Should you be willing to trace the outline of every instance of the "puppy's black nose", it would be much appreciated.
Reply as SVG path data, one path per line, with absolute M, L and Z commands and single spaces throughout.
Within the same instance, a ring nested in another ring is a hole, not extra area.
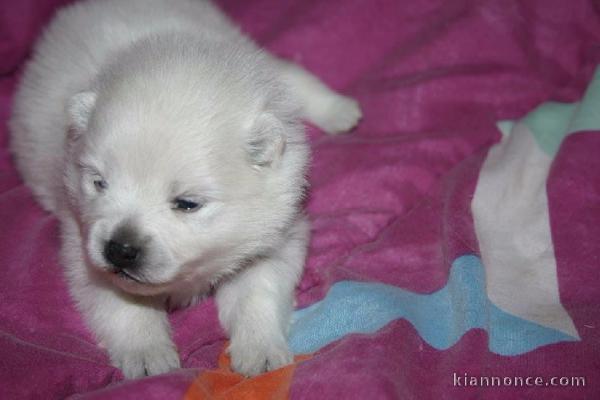
M 111 239 L 106 245 L 104 251 L 106 259 L 115 267 L 120 270 L 129 269 L 134 269 L 138 266 L 141 253 L 141 249 L 127 242 L 119 242 Z

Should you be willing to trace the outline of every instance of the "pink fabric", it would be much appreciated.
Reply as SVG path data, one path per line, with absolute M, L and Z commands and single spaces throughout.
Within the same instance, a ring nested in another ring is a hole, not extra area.
M 314 227 L 306 273 L 299 288 L 299 306 L 307 305 L 323 297 L 332 283 L 343 279 L 380 281 L 425 294 L 445 286 L 451 262 L 458 256 L 478 251 L 468 208 L 481 164 L 489 146 L 499 139 L 496 120 L 519 117 L 539 103 L 551 99 L 571 102 L 580 97 L 600 57 L 600 13 L 591 1 L 525 0 L 520 2 L 419 0 L 409 1 L 222 0 L 220 4 L 254 39 L 275 53 L 304 65 L 333 87 L 358 98 L 365 114 L 357 131 L 345 136 L 327 137 L 310 126 L 308 132 L 314 152 L 310 178 L 312 190 L 306 206 Z M 8 136 L 6 125 L 18 72 L 34 39 L 60 0 L 0 2 L 0 317 L 0 398 L 63 398 L 77 393 L 83 398 L 180 398 L 199 370 L 214 367 L 225 340 L 211 299 L 192 309 L 176 312 L 171 317 L 184 369 L 162 376 L 121 383 L 121 373 L 109 365 L 105 352 L 96 346 L 69 298 L 58 257 L 59 235 L 56 219 L 42 211 L 16 173 L 7 150 Z M 596 272 L 600 257 L 600 191 L 597 132 L 570 136 L 559 152 L 547 187 L 562 300 L 582 337 L 580 342 L 554 344 L 517 357 L 502 357 L 488 352 L 485 331 L 469 331 L 454 347 L 442 352 L 429 347 L 407 321 L 395 321 L 373 335 L 352 335 L 327 347 L 297 368 L 291 390 L 292 398 L 471 398 L 479 389 L 452 388 L 452 373 L 531 375 L 587 376 L 588 387 L 570 391 L 561 388 L 484 390 L 485 398 L 599 398 L 600 392 L 600 275 Z

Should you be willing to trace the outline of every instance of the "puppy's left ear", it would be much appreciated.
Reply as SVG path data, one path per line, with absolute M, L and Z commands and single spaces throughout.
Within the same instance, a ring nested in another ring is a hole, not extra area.
M 78 134 L 86 130 L 88 126 L 89 120 L 94 109 L 96 102 L 97 94 L 90 91 L 86 91 L 75 94 L 69 101 L 67 107 L 67 111 L 69 119 L 69 130 L 74 131 Z
M 285 124 L 269 112 L 265 112 L 255 119 L 246 143 L 246 148 L 249 159 L 252 165 L 256 168 L 271 166 L 276 165 L 282 156 L 285 149 Z

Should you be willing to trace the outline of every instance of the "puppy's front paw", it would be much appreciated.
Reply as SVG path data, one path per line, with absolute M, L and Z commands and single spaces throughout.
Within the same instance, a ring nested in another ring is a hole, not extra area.
M 285 342 L 279 344 L 256 341 L 251 342 L 238 340 L 232 340 L 231 344 L 228 349 L 231 359 L 231 366 L 234 371 L 246 376 L 250 377 L 258 375 L 264 372 L 274 370 L 291 363 L 293 360 L 293 356 Z
M 112 364 L 121 370 L 126 379 L 130 379 L 161 374 L 180 367 L 180 363 L 179 356 L 173 344 L 156 344 L 133 350 L 131 349 L 118 352 L 116 350 L 111 356 Z
M 318 126 L 327 132 L 332 134 L 344 132 L 354 128 L 362 116 L 362 113 L 358 102 L 352 98 L 339 95 L 333 95 L 326 103 L 320 113 L 320 115 L 317 122 Z

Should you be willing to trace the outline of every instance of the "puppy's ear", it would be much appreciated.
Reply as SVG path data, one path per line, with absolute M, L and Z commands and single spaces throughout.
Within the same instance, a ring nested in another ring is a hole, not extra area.
M 95 105 L 97 96 L 96 93 L 89 91 L 81 92 L 73 96 L 69 101 L 67 106 L 67 110 L 69 121 L 69 130 L 78 134 L 86 130 L 88 126 L 89 120 Z
M 251 129 L 250 134 L 246 143 L 246 147 L 250 162 L 256 168 L 275 165 L 281 157 L 285 148 L 285 127 L 283 122 L 270 113 L 263 113 L 256 118 Z

